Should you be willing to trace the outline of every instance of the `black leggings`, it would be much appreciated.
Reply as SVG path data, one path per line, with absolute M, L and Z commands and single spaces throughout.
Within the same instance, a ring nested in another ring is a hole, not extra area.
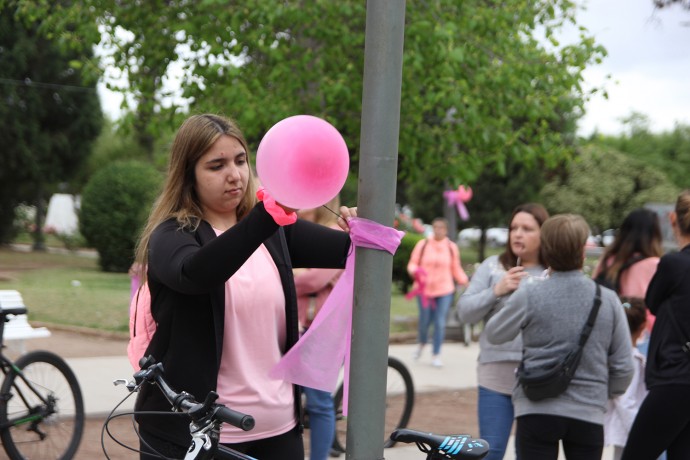
M 516 448 L 518 460 L 557 460 L 559 449 L 559 441 L 562 441 L 565 457 L 569 460 L 601 460 L 604 442 L 604 436 L 603 425 L 596 424 L 566 417 L 542 414 L 533 414 L 516 417 Z
M 690 385 L 664 385 L 652 388 L 644 400 L 638 412 L 630 432 L 621 460 L 655 460 L 666 449 L 668 460 L 685 460 L 690 459 Z
M 265 439 L 234 444 L 224 444 L 224 445 L 247 455 L 263 460 L 304 460 L 304 447 L 301 429 L 297 426 L 286 433 Z M 176 459 L 183 459 L 189 446 L 180 446 L 144 431 L 140 430 L 141 441 L 140 446 L 140 460 L 147 460 L 160 459 L 160 454 L 167 458 Z

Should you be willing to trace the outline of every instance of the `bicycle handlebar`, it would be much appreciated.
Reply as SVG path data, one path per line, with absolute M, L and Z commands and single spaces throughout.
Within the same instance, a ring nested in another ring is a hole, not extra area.
M 252 430 L 256 422 L 252 416 L 230 409 L 223 405 L 214 403 L 218 396 L 216 392 L 210 391 L 203 403 L 197 402 L 192 395 L 183 391 L 179 393 L 173 390 L 165 379 L 162 363 L 156 363 L 152 356 L 141 358 L 140 363 L 141 370 L 134 374 L 135 382 L 139 383 L 143 381 L 155 382 L 176 411 L 187 413 L 194 422 L 198 422 L 205 418 L 227 423 L 246 431 Z

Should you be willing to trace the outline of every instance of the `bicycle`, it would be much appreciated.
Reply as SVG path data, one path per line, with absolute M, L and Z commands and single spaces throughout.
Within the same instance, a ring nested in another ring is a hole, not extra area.
M 391 440 L 407 443 L 415 443 L 419 450 L 427 454 L 426 460 L 455 459 L 461 460 L 482 459 L 489 453 L 489 445 L 485 440 L 477 438 L 473 438 L 469 435 L 464 434 L 452 435 L 439 435 L 431 433 L 407 429 L 394 430 L 391 436 Z
M 116 381 L 116 384 L 124 383 L 132 395 L 145 383 L 156 384 L 171 405 L 174 412 L 181 412 L 187 414 L 191 421 L 190 426 L 191 444 L 183 460 L 206 460 L 210 459 L 227 460 L 258 460 L 252 457 L 219 444 L 219 434 L 222 423 L 229 423 L 248 432 L 254 427 L 254 419 L 249 415 L 240 413 L 215 402 L 218 397 L 217 393 L 210 391 L 202 404 L 196 401 L 192 395 L 183 391 L 178 393 L 172 389 L 164 377 L 164 370 L 161 363 L 156 363 L 150 358 L 142 358 L 141 365 L 142 369 L 134 374 L 134 382 Z M 393 442 L 416 443 L 419 449 L 427 454 L 427 460 L 449 459 L 466 460 L 482 459 L 488 452 L 488 445 L 485 441 L 465 435 L 444 436 L 407 429 L 394 430 L 390 437 Z M 116 417 L 129 414 L 114 415 L 117 406 L 106 419 L 103 432 L 107 431 L 108 422 Z M 103 447 L 107 459 L 109 456 Z
M 388 368 L 384 432 L 387 436 L 384 440 L 384 447 L 389 448 L 394 446 L 396 442 L 388 435 L 397 429 L 406 428 L 411 416 L 414 405 L 414 386 L 411 374 L 403 362 L 389 355 L 388 360 Z M 341 384 L 335 393 L 334 402 L 336 413 L 336 431 L 333 444 L 333 450 L 337 453 L 345 453 L 347 430 L 347 418 L 343 414 L 343 385 Z
M 82 394 L 76 376 L 65 361 L 54 353 L 46 351 L 32 351 L 21 356 L 13 362 L 0 351 L 0 366 L 4 375 L 4 379 L 0 388 L 0 437 L 4 449 L 10 459 L 38 458 L 48 460 L 69 460 L 73 458 L 79 446 L 84 428 L 84 410 Z M 5 325 L 11 315 L 22 315 L 28 313 L 25 307 L 0 308 L 0 344 L 4 348 L 3 340 Z

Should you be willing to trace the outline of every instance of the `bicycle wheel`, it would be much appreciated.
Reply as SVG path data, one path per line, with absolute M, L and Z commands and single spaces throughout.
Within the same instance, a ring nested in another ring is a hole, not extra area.
M 389 448 L 394 446 L 396 442 L 390 439 L 390 434 L 396 429 L 406 427 L 410 419 L 414 403 L 414 387 L 411 374 L 404 364 L 396 358 L 388 356 L 388 364 L 384 435 L 384 447 Z M 336 431 L 333 445 L 333 449 L 340 452 L 345 452 L 347 429 L 347 417 L 343 416 L 342 404 L 343 394 L 343 387 L 341 383 L 334 398 L 334 402 L 336 413 Z
M 84 411 L 82 395 L 75 375 L 64 360 L 51 352 L 35 351 L 21 356 L 14 364 L 21 371 L 21 375 L 13 371 L 7 374 L 0 390 L 3 395 L 9 395 L 8 401 L 0 401 L 0 436 L 5 450 L 11 459 L 25 459 L 68 460 L 73 458 L 79 446 L 84 426 Z

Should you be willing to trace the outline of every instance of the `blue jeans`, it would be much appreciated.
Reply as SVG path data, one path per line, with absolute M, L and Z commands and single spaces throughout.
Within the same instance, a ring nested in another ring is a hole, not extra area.
M 333 442 L 335 430 L 335 412 L 333 399 L 330 392 L 304 387 L 303 389 L 306 396 L 306 410 L 309 415 L 310 437 L 310 460 L 327 460 Z
M 514 415 L 514 410 L 511 396 L 493 391 L 479 385 L 478 394 L 478 413 L 480 437 L 489 443 L 490 451 L 484 460 L 499 460 L 503 459 L 512 427 Z
M 419 317 L 418 330 L 418 340 L 421 345 L 425 345 L 428 340 L 428 331 L 432 322 L 434 326 L 433 341 L 433 354 L 438 356 L 445 336 L 445 327 L 448 311 L 454 297 L 454 293 L 439 297 L 429 298 L 430 304 L 425 309 L 422 305 L 421 297 L 418 296 Z

